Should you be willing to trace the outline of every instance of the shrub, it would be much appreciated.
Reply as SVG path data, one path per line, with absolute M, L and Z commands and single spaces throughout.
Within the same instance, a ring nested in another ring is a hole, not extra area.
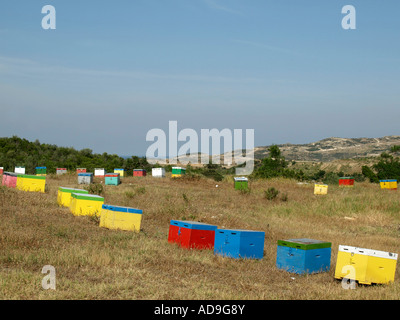
M 264 191 L 264 196 L 267 200 L 271 200 L 275 199 L 278 195 L 279 194 L 279 190 L 278 190 L 273 187 L 269 188 L 267 189 L 269 190 Z
M 104 188 L 102 184 L 97 183 L 93 183 L 84 188 L 89 192 L 89 193 L 98 195 L 103 196 L 104 194 Z

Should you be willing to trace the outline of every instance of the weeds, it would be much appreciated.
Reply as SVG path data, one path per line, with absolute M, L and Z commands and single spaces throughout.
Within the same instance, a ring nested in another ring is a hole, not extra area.
M 279 194 L 279 190 L 275 189 L 277 188 L 272 187 L 268 188 L 265 192 L 264 190 L 264 196 L 267 200 L 271 200 L 275 199 L 278 195 Z

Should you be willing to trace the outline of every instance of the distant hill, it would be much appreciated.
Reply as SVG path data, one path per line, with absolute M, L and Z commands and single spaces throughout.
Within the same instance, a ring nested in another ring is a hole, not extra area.
M 388 152 L 393 145 L 400 145 L 400 136 L 387 136 L 380 138 L 338 138 L 334 137 L 307 144 L 286 144 L 278 145 L 282 154 L 287 160 L 300 161 L 327 162 L 344 159 L 350 159 L 374 157 L 378 156 L 383 152 Z M 255 148 L 254 153 L 255 159 L 261 159 L 269 155 L 268 150 L 269 146 Z
M 319 141 L 306 144 L 279 144 L 278 146 L 286 160 L 290 161 L 307 162 L 332 162 L 342 160 L 369 158 L 379 157 L 381 153 L 390 151 L 391 147 L 395 145 L 400 145 L 400 136 L 387 136 L 380 138 L 341 138 L 333 137 L 324 139 Z M 255 162 L 259 161 L 269 155 L 269 146 L 260 146 L 246 152 L 249 160 L 254 156 Z M 191 163 L 200 162 L 200 154 L 188 156 Z M 214 159 L 220 157 L 222 164 L 224 157 L 233 155 L 231 152 L 211 157 Z M 176 164 L 176 157 L 170 161 Z

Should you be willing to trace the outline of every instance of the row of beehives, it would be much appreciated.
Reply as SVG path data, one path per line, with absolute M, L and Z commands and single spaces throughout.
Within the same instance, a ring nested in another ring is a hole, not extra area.
M 222 229 L 210 224 L 188 221 L 171 220 L 169 230 L 168 241 L 188 249 L 212 249 L 215 255 L 233 258 L 258 259 L 263 259 L 265 233 L 261 231 L 234 229 Z M 397 260 L 398 254 L 375 250 L 339 245 L 334 278 L 354 280 L 362 284 L 386 284 L 394 281 Z M 302 238 L 300 239 L 278 240 L 276 255 L 276 265 L 278 269 L 297 274 L 312 274 L 329 271 L 331 263 L 331 242 Z
M 94 172 L 94 176 L 97 177 L 104 177 L 107 173 L 105 169 L 103 168 L 95 168 Z M 47 175 L 47 167 L 36 167 L 35 170 L 35 174 L 44 176 Z M 142 169 L 134 169 L 133 174 L 133 176 L 146 176 L 146 170 Z M 14 170 L 14 173 L 20 174 L 24 174 L 27 172 L 26 171 L 25 167 L 21 166 L 16 166 Z M 56 168 L 56 174 L 59 175 L 65 174 L 69 171 L 65 168 Z M 126 170 L 121 168 L 116 168 L 115 170 L 114 168 L 114 173 L 120 173 L 120 176 L 123 177 L 125 176 Z M 86 173 L 86 168 L 78 168 L 75 173 Z M 3 167 L 0 167 L 0 174 L 2 174 L 4 170 L 3 171 Z
M 35 192 L 39 192 L 44 193 L 46 185 L 46 176 L 31 175 L 15 173 L 7 172 L 3 172 L 2 181 L 2 185 L 11 188 L 15 188 L 24 191 Z
M 57 202 L 59 206 L 68 208 L 73 215 L 78 216 L 100 216 L 100 227 L 105 227 L 105 228 L 139 232 L 140 230 L 143 210 L 133 208 L 111 205 L 104 204 L 104 198 L 98 195 L 89 194 L 87 190 L 63 187 L 59 187 L 58 191 Z
M 240 190 L 248 190 L 248 178 L 244 177 L 234 177 L 234 185 L 235 189 Z M 397 190 L 397 180 L 393 179 L 388 180 L 380 180 L 380 185 L 381 189 Z M 328 192 L 328 184 L 314 184 L 314 194 L 319 195 L 326 195 Z M 339 180 L 339 186 L 346 187 L 354 187 L 354 177 L 340 177 Z

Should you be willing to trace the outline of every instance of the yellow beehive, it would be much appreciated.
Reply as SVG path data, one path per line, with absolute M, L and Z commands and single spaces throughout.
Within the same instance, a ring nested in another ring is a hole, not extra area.
M 141 224 L 142 218 L 142 210 L 133 208 L 112 206 L 113 205 L 104 205 L 103 203 L 100 218 L 100 222 L 99 226 L 104 227 L 110 229 L 116 229 L 128 231 L 132 231 L 139 232 Z
M 394 281 L 397 259 L 398 255 L 396 253 L 392 253 L 375 250 L 339 245 L 335 274 L 335 279 L 342 279 L 344 278 L 357 281 L 361 284 L 386 284 Z
M 380 180 L 380 185 L 381 189 L 386 189 L 397 190 L 397 180 L 392 179 L 390 180 Z
M 317 195 L 326 195 L 328 191 L 328 185 L 324 184 L 315 184 L 314 189 L 314 194 Z
M 71 193 L 70 212 L 76 216 L 99 216 L 104 202 L 104 198 L 100 196 L 96 195 L 86 194 L 75 193 Z
M 59 205 L 60 206 L 66 207 L 70 207 L 71 199 L 71 194 L 73 193 L 88 194 L 88 190 L 70 188 L 60 187 L 59 187 L 58 191 L 57 202 Z
M 16 189 L 21 190 L 23 190 L 23 185 L 24 179 L 23 179 L 25 175 L 26 174 L 17 174 L 17 176 Z
M 32 192 L 38 192 L 45 193 L 46 177 L 44 176 L 28 175 L 18 174 L 17 179 L 17 183 L 16 188 L 23 191 Z
M 114 169 L 114 173 L 120 173 L 120 177 L 124 177 L 125 173 L 125 169 L 120 169 L 122 168 L 118 169 Z

